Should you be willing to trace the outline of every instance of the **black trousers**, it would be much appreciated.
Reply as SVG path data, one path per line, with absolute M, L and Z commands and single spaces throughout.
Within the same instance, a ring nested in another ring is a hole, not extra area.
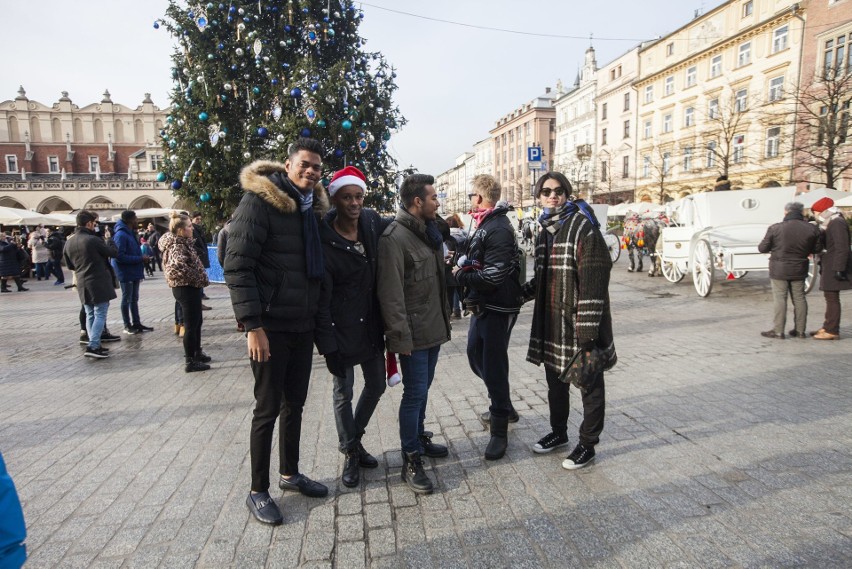
M 183 314 L 183 323 L 185 330 L 183 340 L 184 353 L 186 358 L 194 358 L 201 349 L 201 329 L 203 320 L 202 316 L 201 301 L 201 291 L 203 290 L 196 287 L 184 286 L 172 288 L 173 296 L 180 306 Z
M 603 373 L 601 372 L 599 380 L 595 382 L 596 387 L 582 394 L 582 398 L 584 417 L 579 430 L 579 443 L 587 447 L 594 447 L 599 441 L 599 436 L 604 427 L 605 409 L 605 390 Z M 567 425 L 570 408 L 569 391 L 569 384 L 559 381 L 557 372 L 545 368 L 545 373 L 548 386 L 548 400 L 550 412 L 550 421 L 553 432 L 557 434 L 567 434 Z
M 517 314 L 510 314 L 494 312 L 487 312 L 476 316 L 472 316 L 468 336 L 467 353 L 471 370 L 484 381 L 491 401 L 490 412 L 497 417 L 508 417 L 512 409 L 510 397 L 508 347 L 512 329 L 517 319 Z
M 288 476 L 298 474 L 299 450 L 303 407 L 307 396 L 312 364 L 314 332 L 296 333 L 267 331 L 271 356 L 267 362 L 250 361 L 255 381 L 254 393 L 256 401 L 250 437 L 252 480 L 251 491 L 266 492 L 270 485 L 269 475 L 271 448 L 275 422 L 279 417 L 279 454 L 280 458 L 279 473 Z
M 826 310 L 823 328 L 828 332 L 832 334 L 839 334 L 841 315 L 841 304 L 839 291 L 823 291 L 826 305 Z

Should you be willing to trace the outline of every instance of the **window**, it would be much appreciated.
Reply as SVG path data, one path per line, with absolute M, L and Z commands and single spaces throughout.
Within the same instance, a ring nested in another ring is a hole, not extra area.
M 744 3 L 742 9 L 742 16 L 743 18 L 753 15 L 753 0 L 749 0 Z
M 625 120 L 624 123 L 624 127 L 623 138 L 627 139 L 628 138 L 630 137 L 630 120 Z
M 623 155 L 622 172 L 622 178 L 625 179 L 629 178 L 629 156 L 625 155 L 624 157 Z
M 781 127 L 774 127 L 767 130 L 766 145 L 766 158 L 773 158 L 779 156 Z
M 646 139 L 650 138 L 652 134 L 652 121 L 649 119 L 644 122 L 643 129 L 643 138 Z
M 846 143 L 849 126 L 849 117 L 850 103 L 848 100 L 842 107 L 839 114 L 836 112 L 829 113 L 828 105 L 820 107 L 820 123 L 818 131 L 818 140 L 817 144 L 821 146 L 826 143 L 826 136 L 832 137 L 832 142 L 840 144 Z
M 693 149 L 692 147 L 684 148 L 683 155 L 683 168 L 684 172 L 690 172 L 692 169 L 692 165 Z
M 719 98 L 715 98 L 710 100 L 708 104 L 708 119 L 715 119 L 719 117 Z
M 722 55 L 718 55 L 711 58 L 710 71 L 710 77 L 714 78 L 721 75 L 722 69 Z
M 663 122 L 662 124 L 664 133 L 668 133 L 672 131 L 672 114 L 670 113 L 663 116 Z
M 644 101 L 645 103 L 649 103 L 653 102 L 654 97 L 653 96 L 653 85 L 649 85 L 645 87 L 644 96 Z
M 686 87 L 690 87 L 697 84 L 697 66 L 693 66 L 688 68 L 686 72 Z
M 7 173 L 17 173 L 18 171 L 17 163 L 17 159 L 16 155 L 6 155 L 6 169 Z
M 736 92 L 735 99 L 735 110 L 738 112 L 744 112 L 747 108 L 747 103 L 748 93 L 747 89 L 741 89 Z
M 674 42 L 671 42 L 667 44 L 666 49 L 666 56 L 670 56 L 674 54 Z
M 602 121 L 607 119 L 607 103 L 602 103 L 601 117 Z
M 707 151 L 706 158 L 706 166 L 708 169 L 714 167 L 716 162 L 716 149 L 717 145 L 715 141 L 710 141 L 706 147 Z
M 643 162 L 642 177 L 645 178 L 650 178 L 651 158 L 646 154 L 643 158 Z
M 749 41 L 739 46 L 737 63 L 738 67 L 744 66 L 750 63 L 751 57 L 751 45 Z
M 668 76 L 665 81 L 665 96 L 673 95 L 674 91 L 674 76 Z
M 695 112 L 694 107 L 689 107 L 685 109 L 684 118 L 684 127 L 690 127 L 695 125 L 695 117 L 694 119 Z
M 770 102 L 778 101 L 783 98 L 783 86 L 784 78 L 782 75 L 781 77 L 777 77 L 770 80 L 769 90 L 769 94 L 768 98 Z
M 601 144 L 606 146 L 607 142 L 607 129 L 603 128 L 601 132 L 602 132 L 601 137 Z
M 630 93 L 628 92 L 624 94 L 624 109 L 622 110 L 626 111 L 630 110 Z
M 162 164 L 162 154 L 150 154 L 150 165 L 152 171 L 158 171 Z
M 49 173 L 59 173 L 60 169 L 58 156 L 48 156 L 48 169 Z
M 787 48 L 788 44 L 788 26 L 786 25 L 779 28 L 774 31 L 773 36 L 772 52 L 776 53 L 783 50 Z
M 847 48 L 847 38 L 845 34 L 833 39 L 826 40 L 824 50 L 824 69 L 825 77 L 832 78 L 836 72 L 842 74 L 852 70 L 852 53 Z
M 736 164 L 741 163 L 744 159 L 744 135 L 735 135 L 732 141 L 732 161 Z
M 664 152 L 662 158 L 662 175 L 664 176 L 668 174 L 670 169 L 670 162 L 671 156 L 669 152 Z

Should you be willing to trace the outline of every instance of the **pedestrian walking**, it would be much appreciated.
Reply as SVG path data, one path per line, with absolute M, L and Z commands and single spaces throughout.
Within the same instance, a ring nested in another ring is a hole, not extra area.
M 324 269 L 319 222 L 328 209 L 327 195 L 320 184 L 323 148 L 317 140 L 301 138 L 290 146 L 285 163 L 258 161 L 245 167 L 239 178 L 244 194 L 232 217 L 225 259 L 225 276 L 236 318 L 245 325 L 249 358 L 255 382 L 254 393 L 256 401 L 250 439 L 252 482 L 246 504 L 256 520 L 276 526 L 284 521 L 281 512 L 269 493 L 270 454 L 275 423 L 279 418 L 279 488 L 314 497 L 327 496 L 327 487 L 310 479 L 299 471 L 300 440 L 303 408 L 307 395 L 312 365 L 315 324 Z
M 572 359 L 581 350 L 589 355 L 595 349 L 614 350 L 608 288 L 612 263 L 593 211 L 583 200 L 569 201 L 572 185 L 562 173 L 548 172 L 539 179 L 535 186 L 535 195 L 543 209 L 539 221 L 541 228 L 536 242 L 534 277 L 523 286 L 525 300 L 535 300 L 527 360 L 536 365 L 543 365 L 547 382 L 551 432 L 540 439 L 533 447 L 535 453 L 549 453 L 569 445 L 567 426 L 570 407 L 569 384 L 560 380 Z M 594 460 L 599 437 L 604 427 L 605 409 L 604 372 L 600 371 L 591 378 L 587 389 L 582 390 L 583 419 L 579 431 L 579 443 L 561 465 L 566 469 L 584 468 Z
M 8 285 L 8 281 L 11 280 L 15 283 L 18 291 L 25 291 L 30 290 L 23 286 L 23 280 L 21 276 L 21 250 L 15 242 L 13 238 L 7 233 L 3 233 L 0 239 L 0 292 L 4 293 L 8 293 L 12 292 Z
M 42 229 L 32 231 L 29 237 L 27 244 L 31 251 L 31 257 L 35 272 L 37 281 L 50 278 L 47 268 L 48 261 L 50 260 L 50 251 L 47 247 L 46 242 L 46 237 Z
M 66 240 L 64 233 L 57 227 L 47 236 L 46 245 L 50 253 L 47 269 L 49 274 L 56 277 L 55 286 L 63 285 L 65 281 L 64 273 L 62 267 L 62 258 L 64 247 Z
M 121 289 L 121 312 L 124 325 L 124 333 L 130 335 L 153 331 L 153 327 L 142 324 L 139 311 L 139 295 L 141 282 L 144 278 L 144 265 L 148 258 L 141 253 L 141 247 L 134 229 L 138 218 L 133 210 L 126 210 L 121 213 L 121 218 L 115 225 L 115 232 L 114 239 L 118 252 L 112 263 L 117 278 Z
M 399 411 L 399 425 L 403 464 L 401 477 L 415 493 L 432 493 L 434 485 L 424 470 L 422 456 L 443 457 L 448 455 L 447 447 L 433 442 L 424 429 L 428 392 L 433 380 L 441 345 L 450 339 L 450 324 L 445 279 L 442 237 L 435 220 L 439 204 L 432 175 L 412 174 L 404 180 L 400 189 L 401 206 L 394 220 L 379 239 L 378 281 L 377 286 L 388 351 L 399 354 L 404 388 Z
M 193 244 L 192 225 L 189 217 L 184 214 L 173 212 L 170 221 L 169 232 L 159 239 L 159 246 L 161 250 L 166 281 L 171 288 L 175 299 L 180 305 L 183 317 L 184 334 L 183 341 L 186 373 L 209 370 L 211 358 L 203 352 L 201 344 L 202 313 L 201 306 L 201 289 L 209 284 L 207 274 L 196 252 Z
M 840 338 L 841 305 L 840 300 L 840 291 L 852 289 L 850 278 L 852 274 L 852 251 L 850 251 L 850 231 L 848 223 L 840 211 L 835 207 L 832 199 L 825 197 L 812 204 L 811 211 L 817 215 L 822 229 L 821 247 L 824 251 L 820 257 L 820 289 L 824 294 L 826 309 L 823 327 L 810 335 L 819 340 L 836 340 Z
M 805 281 L 808 274 L 809 256 L 819 251 L 819 229 L 813 224 L 806 221 L 803 215 L 803 203 L 791 202 L 785 205 L 783 221 L 770 226 L 758 247 L 759 253 L 770 253 L 769 266 L 769 274 L 774 300 L 774 317 L 772 329 L 760 333 L 764 337 L 776 339 L 785 339 L 785 329 L 788 295 L 792 300 L 794 315 L 794 329 L 790 331 L 790 336 L 798 338 L 806 338 L 807 304 L 805 293 Z

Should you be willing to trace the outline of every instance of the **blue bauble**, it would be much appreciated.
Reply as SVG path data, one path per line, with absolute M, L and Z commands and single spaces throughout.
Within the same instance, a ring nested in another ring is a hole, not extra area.
M 300 133 L 300 136 L 305 138 L 309 138 L 311 137 L 311 133 L 310 129 L 306 128 L 303 128 Z
M 219 50 L 223 50 L 224 48 L 225 47 L 223 43 L 219 43 L 217 46 L 218 51 Z
M 230 6 L 228 11 L 229 11 L 230 14 L 236 13 L 237 9 L 233 6 Z
M 336 158 L 342 158 L 345 154 L 345 152 L 341 149 L 335 149 L 334 154 Z
M 318 83 L 314 82 L 310 84 L 310 90 L 313 92 L 315 92 L 319 87 Z
M 382 136 L 383 140 L 388 141 L 390 140 L 391 136 L 389 132 L 385 132 Z
M 332 28 L 328 28 L 326 32 L 329 38 L 330 37 L 334 37 L 335 33 L 335 32 Z
M 177 145 L 177 141 L 173 139 L 172 139 L 168 141 L 168 146 L 172 149 L 176 148 Z
M 172 180 L 171 187 L 175 190 L 179 190 L 182 186 L 182 182 L 179 180 L 174 180 L 173 182 Z
M 280 83 L 279 82 L 278 78 L 272 78 L 271 81 L 272 85 L 276 86 Z
M 290 92 L 290 96 L 293 98 L 297 99 L 301 97 L 302 96 L 302 92 L 300 88 L 296 87 L 294 87 Z
M 200 199 L 202 202 L 206 202 L 210 201 L 211 197 L 209 193 L 206 192 L 200 195 Z
M 153 24 L 154 29 L 159 29 L 160 25 L 159 22 L 155 21 Z
M 227 101 L 227 96 L 223 94 L 223 95 L 220 96 L 221 101 L 223 102 Z
M 341 124 L 342 128 L 345 130 L 351 130 L 352 126 L 352 122 L 349 120 L 344 120 Z
M 199 120 L 204 121 L 206 121 L 208 118 L 208 114 L 205 112 L 200 112 L 198 116 Z
M 285 25 L 284 28 L 285 32 L 287 32 L 289 33 L 292 29 L 290 25 Z
M 261 91 L 259 87 L 256 86 L 252 88 L 252 93 L 256 95 L 259 95 Z
M 257 130 L 257 135 L 264 138 L 269 135 L 268 134 L 268 129 L 265 127 L 259 127 Z
M 190 19 L 194 19 L 194 13 L 191 11 L 188 12 L 188 16 Z
M 162 172 L 158 173 L 156 178 L 157 182 L 165 182 L 167 178 L 166 174 Z
M 325 128 L 326 126 L 326 121 L 323 119 L 319 119 L 317 122 L 317 126 L 321 128 Z

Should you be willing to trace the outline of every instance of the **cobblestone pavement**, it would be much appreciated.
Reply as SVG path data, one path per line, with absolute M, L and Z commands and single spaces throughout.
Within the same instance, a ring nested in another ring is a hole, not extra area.
M 508 456 L 497 462 L 481 458 L 488 437 L 476 416 L 487 408 L 485 388 L 468 369 L 465 352 L 467 322 L 457 323 L 452 342 L 443 347 L 429 403 L 427 427 L 451 447 L 448 459 L 427 459 L 437 492 L 417 498 L 402 482 L 396 415 L 402 387 L 389 388 L 364 439 L 366 448 L 379 457 L 380 468 L 364 471 L 360 488 L 346 489 L 339 481 L 343 459 L 336 449 L 331 382 L 318 357 L 304 415 L 302 471 L 331 486 L 325 500 L 273 492 L 285 515 L 285 525 L 274 529 L 254 522 L 243 504 L 250 480 L 248 442 L 253 396 L 244 338 L 236 332 L 224 286 L 208 288 L 214 310 L 205 313 L 204 346 L 215 362 L 210 372 L 184 374 L 180 343 L 171 331 L 173 301 L 160 273 L 141 287 L 141 314 L 157 330 L 110 345 L 114 357 L 101 361 L 85 359 L 78 343 L 77 294 L 31 280 L 31 292 L 1 295 L 0 312 L 4 335 L 0 372 L 0 446 L 23 500 L 29 534 L 30 568 L 77 567 L 662 567 L 849 567 L 852 562 L 852 373 L 852 295 L 844 293 L 843 341 L 769 340 L 758 335 L 772 322 L 771 293 L 765 272 L 718 283 L 710 298 L 698 298 L 688 278 L 678 284 L 627 272 L 624 258 L 614 268 L 611 290 L 620 363 L 607 377 L 607 421 L 594 466 L 570 473 L 560 467 L 565 454 L 534 455 L 529 447 L 549 430 L 544 372 L 525 362 L 531 305 L 521 313 L 510 348 L 513 399 L 522 419 L 510 429 Z M 811 330 L 820 325 L 825 304 L 819 292 L 809 295 Z M 573 442 L 582 412 L 573 388 L 570 434 Z M 108 322 L 113 332 L 121 331 L 119 305 L 113 301 Z

